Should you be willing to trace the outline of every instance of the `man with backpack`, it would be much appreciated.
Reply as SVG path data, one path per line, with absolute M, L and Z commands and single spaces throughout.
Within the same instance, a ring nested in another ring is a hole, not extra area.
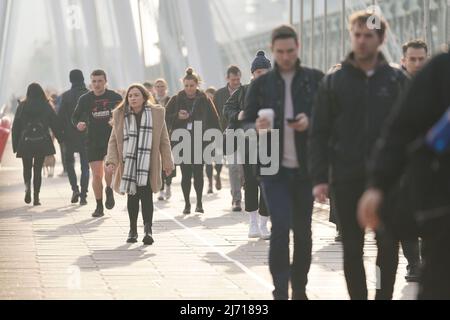
M 381 210 L 385 197 L 405 173 L 409 182 L 404 191 L 409 193 L 412 204 L 408 205 L 413 208 L 396 229 L 398 232 L 413 231 L 414 227 L 404 230 L 406 222 L 412 221 L 423 242 L 423 267 L 419 282 L 419 299 L 430 299 L 435 300 L 450 299 L 450 133 L 450 55 L 447 53 L 434 57 L 413 80 L 408 93 L 391 115 L 377 146 L 370 168 L 370 187 L 361 199 L 359 207 L 359 221 L 362 226 L 376 230 L 381 228 L 392 227 L 389 223 L 393 217 L 381 217 Z
M 80 97 L 88 92 L 84 82 L 84 77 L 82 71 L 73 69 L 70 73 L 70 81 L 72 85 L 71 89 L 62 94 L 60 107 L 58 112 L 58 116 L 64 129 L 65 139 L 65 153 L 66 167 L 70 184 L 73 191 L 71 201 L 74 204 L 79 202 L 82 205 L 86 205 L 90 172 L 86 144 L 86 133 L 78 131 L 76 127 L 72 123 L 72 117 Z M 81 173 L 80 186 L 81 184 L 81 191 L 77 182 L 77 178 L 74 166 L 75 162 L 74 153 L 78 153 L 80 157 Z

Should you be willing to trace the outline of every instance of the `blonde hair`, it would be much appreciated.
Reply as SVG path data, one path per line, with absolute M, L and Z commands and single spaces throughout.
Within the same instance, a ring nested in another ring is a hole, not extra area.
M 168 84 L 165 79 L 161 78 L 157 79 L 154 83 L 156 85 L 159 83 L 161 83 L 165 85 L 167 88 Z

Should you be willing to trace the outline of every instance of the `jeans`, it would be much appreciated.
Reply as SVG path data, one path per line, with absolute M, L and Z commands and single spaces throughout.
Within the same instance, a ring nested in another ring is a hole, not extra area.
M 357 206 L 366 186 L 366 181 L 363 179 L 353 181 L 344 183 L 337 183 L 333 186 L 340 230 L 342 235 L 344 254 L 344 272 L 349 294 L 352 300 L 368 300 L 368 293 L 363 259 L 364 251 L 363 253 L 365 232 L 359 225 L 357 218 Z M 394 241 L 392 237 L 384 232 L 377 232 L 376 239 L 378 251 L 376 264 L 378 269 L 380 287 L 377 288 L 376 299 L 381 300 L 392 299 L 393 290 L 398 262 L 398 241 Z
M 44 156 L 39 156 L 37 157 L 30 157 L 22 158 L 23 168 L 23 176 L 25 184 L 31 183 L 32 175 L 32 170 L 34 175 L 33 183 L 34 193 L 39 193 L 41 188 L 42 180 L 42 171 L 43 165 L 45 158 Z
M 79 191 L 75 169 L 75 162 L 74 153 L 79 153 L 80 157 L 81 176 L 80 180 L 81 190 L 81 195 L 86 196 L 88 191 L 90 172 L 87 151 L 85 148 L 80 151 L 75 151 L 67 146 L 66 146 L 65 150 L 65 154 L 66 168 L 68 176 L 72 191 L 76 192 Z
M 243 179 L 243 170 L 242 165 L 238 164 L 230 164 L 228 165 L 230 184 L 232 199 L 233 203 L 237 201 L 241 201 L 242 199 L 242 193 L 241 191 Z
M 278 174 L 274 176 L 263 176 L 261 179 L 264 196 L 271 216 L 272 226 L 269 255 L 269 266 L 275 288 L 273 295 L 276 300 L 288 300 L 289 281 L 291 282 L 292 290 L 298 293 L 305 293 L 307 282 L 307 276 L 311 265 L 312 237 L 311 227 L 313 206 L 312 186 L 310 181 L 299 179 L 298 170 L 281 168 Z M 293 261 L 291 265 L 289 252 L 290 232 L 292 228 L 294 235 L 294 248 Z
M 256 176 L 256 165 L 250 165 L 246 164 L 243 165 L 245 181 L 244 187 L 245 197 L 245 208 L 247 212 L 254 212 L 259 210 L 259 214 L 262 216 L 268 217 L 269 215 L 262 191 L 261 192 L 258 180 Z M 259 201 L 258 198 L 258 192 L 259 194 Z

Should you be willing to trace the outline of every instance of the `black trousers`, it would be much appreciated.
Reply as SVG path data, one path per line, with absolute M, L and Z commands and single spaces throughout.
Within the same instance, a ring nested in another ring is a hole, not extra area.
M 431 221 L 424 224 L 422 233 L 423 249 L 423 264 L 419 287 L 419 294 L 418 298 L 421 300 L 450 300 L 450 209 L 446 216 Z
M 269 215 L 266 204 L 264 199 L 262 190 L 259 185 L 259 182 L 256 176 L 256 165 L 243 164 L 244 172 L 244 176 L 245 182 L 244 186 L 245 198 L 245 208 L 247 212 L 251 212 L 259 210 L 259 214 L 262 216 L 268 217 Z
M 127 206 L 129 216 L 130 224 L 130 229 L 136 230 L 139 210 L 139 203 L 141 203 L 142 209 L 142 213 L 144 225 L 150 224 L 152 227 L 154 209 L 153 205 L 153 201 L 152 190 L 149 182 L 147 186 L 143 187 L 138 187 L 136 195 L 128 195 Z
M 43 165 L 45 158 L 44 156 L 38 156 L 34 157 L 26 157 L 22 158 L 23 168 L 23 177 L 25 183 L 31 183 L 32 175 L 33 173 L 33 187 L 35 193 L 39 193 L 41 188 L 42 180 L 42 171 Z
M 363 261 L 363 253 L 365 232 L 359 225 L 357 219 L 357 206 L 366 186 L 366 181 L 362 179 L 344 183 L 338 183 L 333 186 L 339 223 L 339 227 L 342 235 L 344 252 L 344 269 L 345 277 L 349 294 L 352 300 L 366 300 L 368 296 L 366 281 L 366 276 Z M 377 287 L 376 299 L 381 300 L 392 299 L 396 273 L 398 265 L 398 241 L 394 241 L 392 237 L 385 232 L 381 231 L 376 234 L 376 243 L 378 251 L 376 263 L 377 267 L 377 283 L 380 287 Z
M 206 174 L 208 179 L 211 180 L 212 180 L 213 176 L 213 165 L 206 165 Z M 220 175 L 222 170 L 223 165 L 221 164 L 215 164 L 214 167 L 216 171 L 217 175 L 221 176 Z
M 204 165 L 186 164 L 181 164 L 182 180 L 181 184 L 184 197 L 186 204 L 190 204 L 190 195 L 192 180 L 194 177 L 194 188 L 196 192 L 197 199 L 197 203 L 202 203 L 202 196 L 204 184 L 204 180 L 203 171 Z

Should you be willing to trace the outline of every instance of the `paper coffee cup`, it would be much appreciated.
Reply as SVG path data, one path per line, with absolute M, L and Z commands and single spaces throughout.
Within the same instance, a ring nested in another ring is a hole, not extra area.
M 264 118 L 268 120 L 270 123 L 270 128 L 273 129 L 274 127 L 274 125 L 275 113 L 273 109 L 267 108 L 268 109 L 263 109 L 259 110 L 258 115 L 260 118 Z

